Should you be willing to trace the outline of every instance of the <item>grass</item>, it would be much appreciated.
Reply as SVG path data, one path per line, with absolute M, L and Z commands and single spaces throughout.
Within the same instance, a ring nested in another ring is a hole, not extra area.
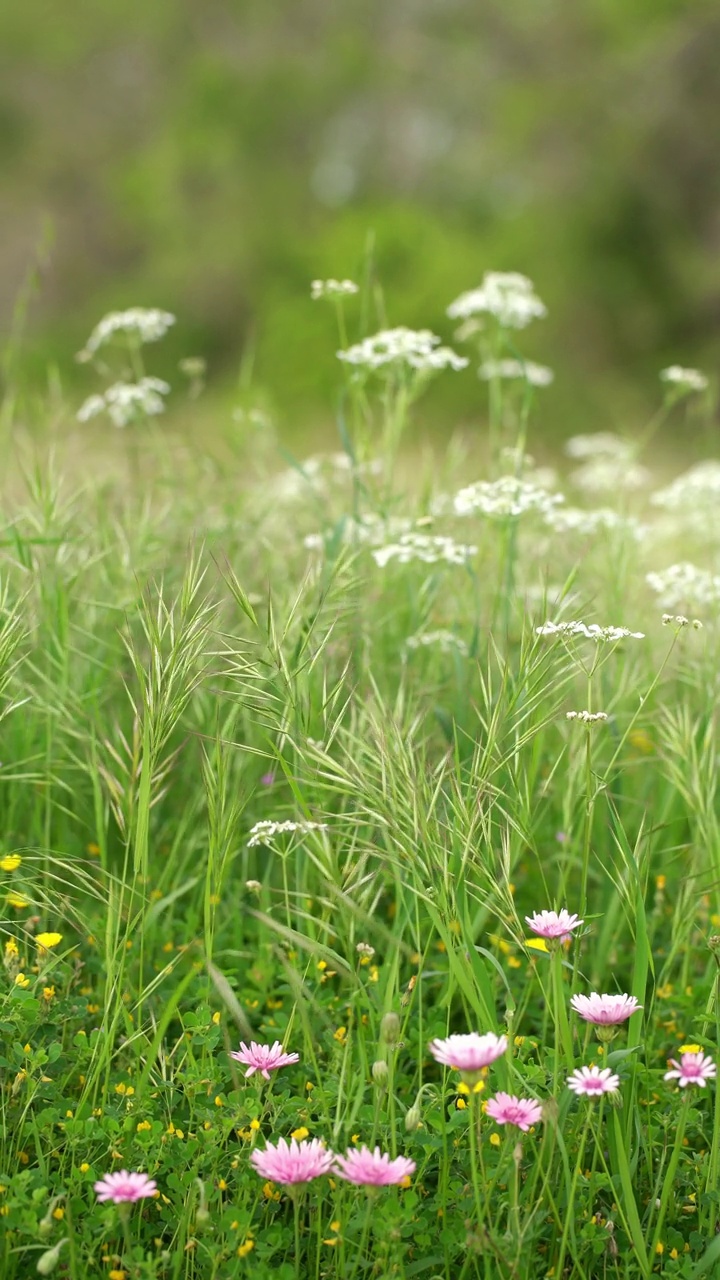
M 458 1280 L 712 1276 L 720 1262 L 720 1117 L 714 1085 L 680 1091 L 663 1075 L 681 1045 L 694 1043 L 715 1058 L 719 1032 L 720 845 L 716 799 L 718 648 L 714 608 L 707 602 L 701 630 L 662 621 L 644 574 L 682 557 L 712 564 L 715 531 L 678 512 L 671 525 L 641 498 L 620 493 L 618 509 L 652 524 L 640 539 L 631 525 L 558 535 L 536 509 L 519 516 L 457 516 L 437 499 L 488 468 L 497 477 L 501 447 L 526 434 L 528 403 L 492 386 L 494 459 L 467 443 L 422 464 L 397 452 L 418 383 L 358 381 L 348 373 L 341 422 L 347 463 L 295 464 L 278 476 L 217 462 L 200 447 L 173 452 L 147 422 L 128 430 L 128 459 L 102 472 L 45 460 L 8 493 L 3 510 L 0 687 L 4 987 L 0 1007 L 0 1275 L 228 1280 L 232 1277 Z M 366 1144 L 415 1161 L 408 1184 L 368 1192 L 328 1175 L 292 1194 L 253 1171 L 250 1152 L 292 1134 L 322 1138 L 339 1153 Z M 371 517 L 383 543 L 400 515 L 427 536 L 448 535 L 478 548 L 464 563 L 374 562 L 366 528 Z M 510 1047 L 472 1088 L 428 1053 L 429 1040 L 467 1031 L 506 1033 Z M 571 993 L 630 992 L 644 1008 L 601 1044 L 568 1006 Z M 126 1210 L 97 1203 L 92 1184 L 117 1169 L 141 1170 L 157 1181 L 158 1195 Z M 538 951 L 524 917 L 544 907 L 568 907 L 586 921 L 569 947 Z M 543 1119 L 527 1133 L 492 1123 L 482 1104 L 499 1089 L 540 1101 Z M 241 1039 L 282 1043 L 300 1059 L 262 1081 L 229 1057 Z M 538 636 L 542 622 L 572 617 L 646 633 L 608 643 Z M 593 1062 L 620 1074 L 619 1093 L 589 1103 L 566 1088 L 569 1071 Z M 250 845 L 258 821 L 301 824 Z M 383 434 L 388 448 L 379 475 L 363 466 Z M 591 726 L 565 718 L 581 708 L 609 715 Z

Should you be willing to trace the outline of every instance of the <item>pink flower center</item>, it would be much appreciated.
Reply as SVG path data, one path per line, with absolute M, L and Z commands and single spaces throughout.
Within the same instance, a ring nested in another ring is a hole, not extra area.
M 603 1091 L 603 1081 L 597 1078 L 594 1077 L 585 1079 L 584 1086 L 587 1091 Z
M 687 1077 L 692 1077 L 694 1078 L 702 1075 L 702 1068 L 698 1062 L 684 1062 L 682 1065 L 682 1074 Z

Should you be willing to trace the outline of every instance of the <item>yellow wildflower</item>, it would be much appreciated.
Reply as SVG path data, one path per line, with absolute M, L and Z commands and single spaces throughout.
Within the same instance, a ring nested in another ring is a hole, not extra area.
M 146 1120 L 139 1122 L 136 1127 L 136 1132 L 142 1132 L 151 1130 L 152 1126 L 150 1122 Z
M 19 855 L 15 854 L 7 855 L 0 859 L 0 869 L 9 873 L 14 871 L 21 866 L 22 859 Z
M 306 1127 L 302 1126 L 291 1132 L 291 1138 L 301 1142 L 309 1136 L 309 1131 Z
M 250 1126 L 249 1126 L 251 1130 L 257 1132 L 261 1126 L 260 1122 L 256 1117 L 250 1121 Z
M 252 1239 L 248 1238 L 237 1248 L 237 1253 L 240 1258 L 243 1258 L 249 1254 L 255 1246 Z
M 6 895 L 6 901 L 8 905 L 18 910 L 26 908 L 30 905 L 29 902 L 26 898 L 19 894 L 12 892 Z
M 490 1142 L 492 1146 L 498 1147 L 501 1145 L 501 1141 L 500 1137 L 497 1133 L 493 1133 L 490 1137 Z
M 547 953 L 548 949 L 547 944 L 545 939 L 541 937 L 537 937 L 535 938 L 525 939 L 525 945 L 527 948 Z
M 20 972 L 15 975 L 15 984 L 22 988 L 26 988 L 30 986 L 30 979 L 26 977 L 24 973 Z
M 62 940 L 62 935 L 56 932 L 44 932 L 36 935 L 36 942 L 41 949 L 46 950 L 56 947 Z
M 679 1052 L 684 1053 L 697 1053 L 701 1052 L 701 1046 L 696 1044 L 684 1044 L 680 1046 Z
M 344 1042 L 347 1035 L 347 1028 L 344 1026 L 339 1026 L 333 1034 L 335 1039 L 340 1043 Z
M 49 1003 L 55 996 L 55 990 L 54 986 L 48 986 L 43 988 L 43 999 Z
M 90 1167 L 89 1163 L 83 1162 L 79 1167 L 81 1173 L 86 1173 L 89 1171 Z

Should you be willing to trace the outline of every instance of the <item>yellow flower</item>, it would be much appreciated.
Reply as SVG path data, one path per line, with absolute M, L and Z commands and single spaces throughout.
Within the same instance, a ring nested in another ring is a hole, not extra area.
M 99 856 L 101 851 L 100 846 L 94 842 L 90 842 L 86 847 L 88 855 L 95 856 Z
M 263 1194 L 266 1199 L 277 1201 L 280 1200 L 280 1192 L 276 1190 L 273 1183 L 268 1181 L 263 1184 Z
M 217 1107 L 222 1107 L 225 1105 L 223 1100 L 221 1096 L 217 1095 L 214 1099 L 214 1105 Z
M 219 1190 L 223 1191 L 227 1190 L 228 1185 L 225 1179 L 220 1178 L 217 1185 Z
M 126 1280 L 126 1271 L 119 1269 L 113 1269 L 108 1272 L 108 1280 Z
M 0 859 L 0 869 L 6 872 L 13 872 L 21 865 L 22 859 L 19 855 L 15 854 L 7 855 Z
M 654 748 L 653 740 L 645 730 L 641 729 L 633 729 L 628 736 L 628 740 L 631 746 L 641 753 L 649 754 L 653 752 Z
M 136 1132 L 142 1132 L 151 1130 L 152 1126 L 150 1122 L 145 1120 L 138 1123 L 136 1127 Z
M 53 1218 L 58 1221 L 62 1221 L 65 1215 L 65 1210 L 63 1206 L 59 1206 L 54 1209 L 52 1214 Z
M 237 1252 L 239 1257 L 243 1258 L 249 1254 L 255 1246 L 253 1240 L 248 1238 L 238 1247 Z
M 467 1108 L 467 1104 L 463 1098 L 458 1098 L 456 1102 L 456 1108 L 462 1110 Z
M 28 900 L 19 894 L 10 892 L 6 896 L 6 901 L 8 905 L 16 909 L 22 909 L 26 908 L 30 905 Z
M 493 1133 L 490 1137 L 490 1141 L 491 1145 L 497 1147 L 501 1145 L 501 1141 L 500 1137 L 497 1133 Z
M 217 1010 L 212 1016 L 212 1021 L 215 1025 L 219 1025 L 221 1018 L 221 1013 Z
M 656 876 L 655 881 L 656 889 L 661 892 L 665 889 L 667 881 L 667 875 L 661 874 Z
M 87 1162 L 84 1162 L 79 1166 L 80 1172 L 85 1173 L 89 1172 L 90 1166 Z
M 301 1142 L 309 1136 L 309 1131 L 306 1127 L 302 1126 L 291 1132 L 291 1138 Z
M 36 941 L 39 947 L 46 950 L 56 947 L 62 940 L 62 935 L 56 932 L 44 932 L 36 935 Z
M 665 1251 L 665 1246 L 663 1242 L 658 1242 L 656 1246 L 655 1251 L 657 1254 L 662 1255 Z
M 259 1130 L 261 1126 L 259 1121 L 256 1117 L 250 1121 L 250 1129 L 255 1132 Z
M 701 1052 L 701 1046 L 696 1044 L 684 1044 L 680 1046 L 679 1052 L 684 1053 L 697 1053 Z
M 30 979 L 26 977 L 24 973 L 18 972 L 15 978 L 15 984 L 22 988 L 26 988 L 30 986 Z
M 537 950 L 543 952 L 548 952 L 547 944 L 545 939 L 541 937 L 535 937 L 537 938 L 525 939 L 525 946 L 530 949 Z
M 347 1035 L 347 1028 L 344 1026 L 339 1026 L 333 1034 L 335 1039 L 340 1043 L 344 1042 Z
M 43 987 L 43 997 L 45 1001 L 49 1003 L 55 996 L 55 990 L 54 986 Z

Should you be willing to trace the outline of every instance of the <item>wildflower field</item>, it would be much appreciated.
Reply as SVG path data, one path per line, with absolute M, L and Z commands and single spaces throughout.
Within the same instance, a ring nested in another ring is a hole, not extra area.
M 525 357 L 545 307 L 525 276 L 493 273 L 449 306 L 448 334 L 375 328 L 372 295 L 348 281 L 316 281 L 306 306 L 326 308 L 328 342 L 338 348 L 338 452 L 295 459 L 258 443 L 270 429 L 257 410 L 238 413 L 238 447 L 221 455 L 170 436 L 174 388 L 152 374 L 152 354 L 174 317 L 140 308 L 105 317 L 86 344 L 87 400 L 72 409 L 88 442 L 111 436 L 112 466 L 60 451 L 8 483 L 3 508 L 0 627 L 3 975 L 0 1050 L 0 1276 L 181 1280 L 370 1280 L 591 1280 L 720 1275 L 720 1118 L 715 1081 L 720 1019 L 720 835 L 716 797 L 720 461 L 712 460 L 712 389 L 699 371 L 674 365 L 660 375 L 657 416 L 643 431 L 572 436 L 554 471 L 533 461 L 532 405 L 554 375 Z M 433 378 L 476 378 L 481 426 L 432 451 L 413 449 L 413 406 Z M 688 441 L 688 468 L 674 480 L 656 462 L 657 443 L 668 424 Z M 202 362 L 186 360 L 181 374 L 194 397 L 202 390 Z

